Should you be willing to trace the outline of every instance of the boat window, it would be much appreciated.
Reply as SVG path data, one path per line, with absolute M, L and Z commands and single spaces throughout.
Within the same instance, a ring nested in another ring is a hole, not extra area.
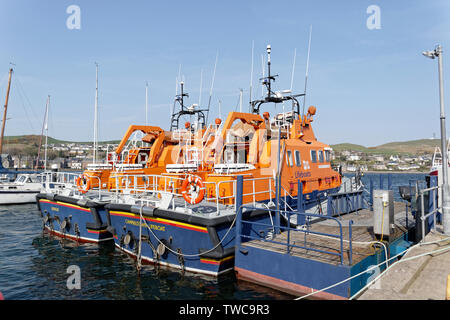
M 300 167 L 301 165 L 301 161 L 300 154 L 299 150 L 295 150 L 295 158 L 296 166 Z
M 287 150 L 287 158 L 286 163 L 287 161 L 288 166 L 292 167 L 293 165 L 292 151 L 291 150 Z
M 325 160 L 326 162 L 330 162 L 331 160 L 331 151 L 329 150 L 325 150 Z
M 317 161 L 317 154 L 316 150 L 311 150 L 311 161 L 312 163 L 316 163 Z
M 323 163 L 324 161 L 323 151 L 321 150 L 319 150 L 318 153 L 319 162 Z

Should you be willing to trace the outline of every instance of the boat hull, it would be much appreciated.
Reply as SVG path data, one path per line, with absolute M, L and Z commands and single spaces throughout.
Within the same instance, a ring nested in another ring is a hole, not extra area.
M 120 204 L 108 204 L 106 206 L 114 232 L 114 240 L 117 248 L 135 258 L 139 259 L 139 250 L 141 262 L 165 266 L 175 269 L 217 277 L 222 274 L 234 270 L 234 252 L 235 234 L 234 215 L 212 217 L 208 218 L 174 212 L 165 211 L 157 208 L 143 207 L 141 219 L 140 207 Z M 258 232 L 258 230 L 252 230 L 248 229 L 247 232 Z M 142 240 L 139 248 L 139 233 Z M 255 216 L 262 214 L 256 212 Z M 268 214 L 264 213 L 270 221 Z
M 41 191 L 32 191 L 28 190 L 26 191 L 0 191 L 0 205 L 20 204 L 35 203 L 36 201 L 36 195 Z
M 80 242 L 98 243 L 99 242 L 112 240 L 112 235 L 108 230 L 108 224 L 106 218 L 106 213 L 104 207 L 104 203 L 98 203 L 91 201 L 79 201 L 79 199 L 50 194 L 39 193 L 36 197 L 39 209 L 44 220 L 44 229 L 50 233 L 58 236 L 64 238 Z

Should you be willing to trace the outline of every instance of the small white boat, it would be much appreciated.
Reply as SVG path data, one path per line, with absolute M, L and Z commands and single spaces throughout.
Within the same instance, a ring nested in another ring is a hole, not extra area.
M 436 147 L 433 155 L 432 162 L 432 163 L 429 174 L 432 176 L 437 176 L 438 174 L 439 169 L 442 168 L 442 156 L 441 149 L 438 147 Z M 449 154 L 450 149 L 449 147 L 450 141 L 449 139 L 447 146 L 447 159 L 449 159 L 450 153 Z M 450 167 L 450 162 L 449 165 Z
M 43 176 L 39 174 L 28 174 L 19 174 L 16 179 L 12 182 L 4 182 L 0 183 L 0 205 L 11 204 L 17 204 L 32 203 L 36 202 L 36 195 L 42 190 L 43 186 Z

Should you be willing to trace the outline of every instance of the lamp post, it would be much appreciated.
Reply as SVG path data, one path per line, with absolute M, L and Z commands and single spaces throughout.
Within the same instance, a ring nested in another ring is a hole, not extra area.
M 431 59 L 438 58 L 439 83 L 440 105 L 440 119 L 441 139 L 442 161 L 442 180 L 443 184 L 442 189 L 442 215 L 444 234 L 450 235 L 450 198 L 448 180 L 448 152 L 446 144 L 446 129 L 445 122 L 443 82 L 442 59 L 442 49 L 441 45 L 437 45 L 433 51 L 427 51 L 423 52 L 423 55 Z

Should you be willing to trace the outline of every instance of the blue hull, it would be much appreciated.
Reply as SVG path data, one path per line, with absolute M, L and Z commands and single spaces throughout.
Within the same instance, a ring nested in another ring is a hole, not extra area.
M 56 195 L 39 193 L 36 197 L 39 209 L 44 220 L 44 228 L 49 232 L 58 236 L 80 242 L 89 242 L 96 243 L 98 242 L 112 240 L 112 234 L 108 231 L 107 214 L 103 204 L 96 203 L 91 201 L 85 201 L 81 203 L 77 199 Z
M 238 279 L 254 282 L 266 286 L 294 295 L 300 296 L 324 289 L 358 274 L 386 260 L 384 250 L 380 249 L 373 254 L 352 265 L 339 265 L 299 257 L 264 249 L 245 246 L 245 249 L 236 250 L 235 267 Z M 358 292 L 387 267 L 384 264 L 373 270 L 365 273 L 341 284 L 311 296 L 312 299 L 320 299 L 335 300 L 348 299 Z M 392 257 L 409 247 L 412 243 L 408 239 L 408 231 L 400 237 L 394 240 L 389 245 L 388 251 Z
M 142 219 L 138 208 L 121 204 L 108 204 L 106 206 L 114 232 L 114 239 L 116 247 L 134 258 L 138 258 L 139 246 L 139 234 L 141 234 L 141 261 L 191 272 L 215 276 L 233 270 L 234 264 L 234 254 L 235 234 L 234 215 L 212 217 L 197 217 L 193 215 L 147 207 L 143 208 Z M 258 230 L 249 230 L 245 232 L 258 232 Z M 268 214 L 264 212 L 267 217 L 265 221 L 269 222 Z

